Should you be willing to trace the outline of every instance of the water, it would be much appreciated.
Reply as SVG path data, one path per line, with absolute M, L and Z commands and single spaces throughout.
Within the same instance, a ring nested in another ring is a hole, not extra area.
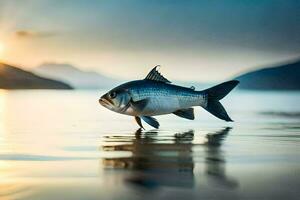
M 132 118 L 114 113 L 100 106 L 97 101 L 102 91 L 0 91 L 0 199 L 7 199 L 126 199 L 257 199 L 298 199 L 300 182 L 300 93 L 250 92 L 235 91 L 222 101 L 235 122 L 231 123 L 222 122 L 200 108 L 195 109 L 196 120 L 190 121 L 172 115 L 157 117 L 162 129 L 154 130 L 148 127 L 147 131 L 140 131 Z

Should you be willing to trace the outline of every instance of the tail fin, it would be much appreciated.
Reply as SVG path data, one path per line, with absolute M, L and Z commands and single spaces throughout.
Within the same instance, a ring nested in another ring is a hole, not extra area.
M 227 121 L 233 121 L 228 115 L 226 111 L 222 105 L 219 101 L 220 100 L 226 96 L 232 89 L 238 85 L 239 81 L 235 80 L 233 80 L 231 81 L 225 82 L 208 89 L 204 90 L 204 91 L 207 95 L 207 106 L 205 107 L 204 108 L 209 112 L 220 119 Z

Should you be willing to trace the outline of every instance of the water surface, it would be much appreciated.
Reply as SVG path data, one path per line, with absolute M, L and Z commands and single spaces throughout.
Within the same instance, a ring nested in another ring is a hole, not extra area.
M 102 91 L 7 91 L 1 90 L 0 98 L 0 199 L 7 199 L 131 199 L 271 199 L 298 199 L 300 182 L 300 93 L 286 92 L 249 92 L 235 91 L 224 99 L 223 103 L 235 123 L 222 122 L 200 108 L 195 109 L 196 120 L 190 121 L 171 115 L 157 117 L 161 124 L 161 129 L 155 131 L 148 126 L 146 131 L 139 130 L 133 118 L 111 112 L 100 106 L 97 101 Z

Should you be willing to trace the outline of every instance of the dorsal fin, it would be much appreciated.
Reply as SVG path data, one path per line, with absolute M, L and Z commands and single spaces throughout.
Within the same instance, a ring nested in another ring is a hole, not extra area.
M 145 79 L 150 80 L 162 82 L 167 83 L 172 83 L 164 77 L 159 73 L 157 69 L 160 66 L 158 65 L 154 67 L 148 74 Z
M 195 90 L 195 87 L 193 86 L 191 86 L 190 89 Z

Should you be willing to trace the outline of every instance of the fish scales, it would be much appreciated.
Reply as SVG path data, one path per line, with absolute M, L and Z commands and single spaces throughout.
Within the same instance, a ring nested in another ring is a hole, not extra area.
M 139 126 L 143 128 L 141 121 L 142 118 L 147 123 L 155 128 L 159 127 L 158 121 L 151 116 L 153 116 L 173 113 L 180 117 L 192 120 L 194 119 L 194 110 L 191 108 L 199 105 L 218 118 L 227 121 L 232 121 L 224 108 L 219 101 L 227 95 L 239 82 L 235 80 L 225 82 L 208 89 L 196 92 L 194 87 L 190 88 L 174 85 L 157 71 L 157 66 L 150 71 L 150 72 L 145 79 L 127 82 L 111 90 L 99 99 L 100 104 L 109 109 L 115 112 L 122 114 L 134 116 Z

